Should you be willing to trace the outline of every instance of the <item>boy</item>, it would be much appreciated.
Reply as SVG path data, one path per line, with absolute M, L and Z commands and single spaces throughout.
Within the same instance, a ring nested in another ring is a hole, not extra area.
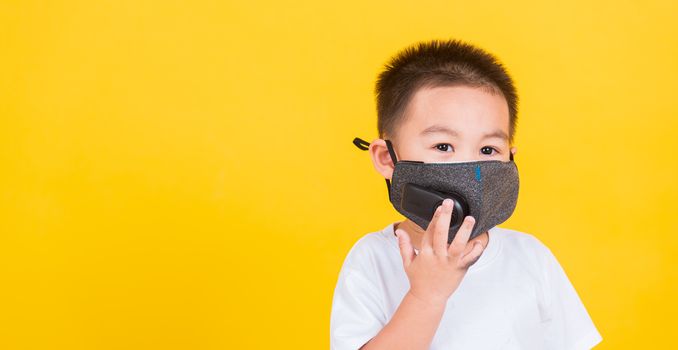
M 357 147 L 368 150 L 375 168 L 386 180 L 392 205 L 407 218 L 364 236 L 354 244 L 343 263 L 333 297 L 330 325 L 331 350 L 464 349 L 590 349 L 602 340 L 578 295 L 552 252 L 533 235 L 496 226 L 512 214 L 517 196 L 517 171 L 513 160 L 516 150 L 513 141 L 516 126 L 517 98 L 512 79 L 494 56 L 470 44 L 455 40 L 439 41 L 434 40 L 409 47 L 393 58 L 379 76 L 376 88 L 379 138 L 369 144 L 359 139 L 353 140 Z M 409 182 L 461 189 L 458 197 L 430 190 L 422 198 L 405 192 L 418 188 L 401 182 L 410 166 Z M 429 218 L 412 213 L 430 199 L 439 201 Z M 476 169 L 477 179 L 460 180 L 466 166 Z M 505 177 L 487 177 L 492 171 Z

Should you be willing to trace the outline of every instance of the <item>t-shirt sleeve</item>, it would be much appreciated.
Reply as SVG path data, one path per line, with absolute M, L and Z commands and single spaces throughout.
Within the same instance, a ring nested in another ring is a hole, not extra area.
M 330 350 L 357 350 L 375 336 L 387 324 L 385 313 L 383 309 L 383 300 L 374 282 L 367 277 L 364 271 L 345 263 L 340 273 L 333 297 L 330 325 Z
M 602 341 L 602 337 L 596 328 L 578 294 L 568 278 L 564 270 L 548 247 L 543 246 L 543 277 L 545 281 L 545 316 L 544 323 L 545 349 L 572 350 L 590 349 Z

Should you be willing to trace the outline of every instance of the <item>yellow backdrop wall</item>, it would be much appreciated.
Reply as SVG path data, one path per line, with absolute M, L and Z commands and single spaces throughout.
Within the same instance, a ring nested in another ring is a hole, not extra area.
M 337 275 L 348 249 L 362 236 L 401 218 L 388 203 L 384 182 L 373 169 L 367 155 L 350 144 L 355 135 L 371 140 L 377 136 L 373 88 L 376 75 L 391 54 L 419 40 L 456 38 L 472 42 L 498 55 L 515 79 L 520 96 L 517 161 L 521 172 L 521 191 L 516 214 L 502 226 L 534 234 L 553 250 L 579 293 L 604 338 L 599 349 L 676 348 L 677 278 L 678 107 L 674 93 L 678 74 L 678 7 L 675 1 L 418 1 L 265 2 L 249 1 L 3 1 L 0 5 L 0 314 L 0 349 L 320 349 L 328 347 L 330 306 Z

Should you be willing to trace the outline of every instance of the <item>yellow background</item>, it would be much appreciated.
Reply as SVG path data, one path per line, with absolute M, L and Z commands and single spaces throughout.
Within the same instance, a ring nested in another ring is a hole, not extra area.
M 675 348 L 678 310 L 676 277 L 678 110 L 676 95 L 678 40 L 676 1 L 447 1 L 235 2 L 233 1 L 3 1 L 0 5 L 0 343 L 1 349 L 328 349 L 331 297 L 343 258 L 358 238 L 401 218 L 389 204 L 383 179 L 373 170 L 368 154 L 350 144 L 355 135 L 371 141 L 377 136 L 373 87 L 377 73 L 392 54 L 417 40 L 460 38 L 497 54 L 515 78 L 520 98 L 516 158 L 522 178 L 519 205 L 513 217 L 502 226 L 534 234 L 555 252 L 604 338 L 599 349 Z

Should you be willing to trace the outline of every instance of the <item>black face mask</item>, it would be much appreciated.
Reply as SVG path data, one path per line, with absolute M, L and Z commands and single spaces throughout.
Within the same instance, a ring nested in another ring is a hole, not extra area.
M 473 216 L 476 221 L 469 240 L 504 222 L 512 215 L 516 207 L 519 189 L 519 179 L 517 167 L 512 153 L 508 162 L 497 160 L 443 163 L 426 163 L 419 161 L 398 160 L 390 140 L 385 140 L 391 158 L 395 166 L 391 181 L 386 180 L 390 201 L 396 210 L 426 231 L 436 209 L 446 197 L 453 200 L 453 211 L 448 234 L 448 244 L 452 242 L 465 216 Z M 356 137 L 353 142 L 360 150 L 368 150 L 369 143 Z

